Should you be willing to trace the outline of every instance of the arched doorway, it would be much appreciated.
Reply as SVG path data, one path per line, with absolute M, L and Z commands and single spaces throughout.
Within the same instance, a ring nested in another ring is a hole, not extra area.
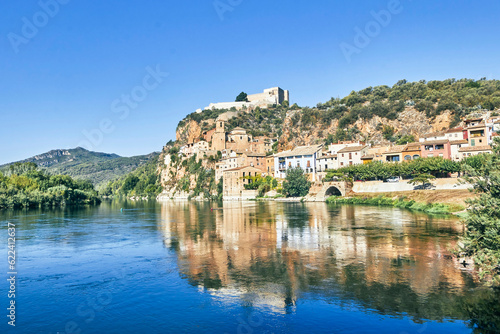
M 340 190 L 336 187 L 334 186 L 332 186 L 328 188 L 325 194 L 325 197 L 334 196 L 342 196 L 342 194 Z

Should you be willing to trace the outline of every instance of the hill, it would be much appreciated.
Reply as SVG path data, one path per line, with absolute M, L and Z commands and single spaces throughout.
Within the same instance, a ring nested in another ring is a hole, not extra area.
M 107 183 L 133 171 L 153 158 L 157 158 L 159 153 L 152 153 L 145 155 L 129 157 L 122 157 L 118 155 L 91 151 L 79 147 L 74 149 L 59 149 L 50 151 L 18 162 L 19 163 L 31 162 L 35 163 L 52 174 L 68 175 L 77 179 L 82 179 L 91 181 L 98 189 L 103 188 Z M 14 163 L 11 163 L 0 166 L 0 170 L 6 171 Z
M 223 117 L 226 121 L 226 131 L 230 131 L 236 126 L 244 128 L 253 136 L 265 135 L 272 137 L 279 137 L 279 149 L 284 150 L 295 146 L 347 140 L 359 140 L 376 145 L 386 145 L 408 137 L 418 139 L 421 135 L 461 125 L 465 118 L 479 116 L 500 108 L 500 80 L 487 80 L 483 78 L 479 80 L 465 79 L 453 79 L 411 82 L 402 79 L 392 86 L 381 85 L 352 92 L 343 98 L 332 98 L 328 101 L 309 107 L 271 105 L 266 108 L 250 110 L 206 110 L 201 113 L 188 114 L 178 125 L 176 135 L 177 143 L 181 145 L 202 139 L 203 135 L 214 128 L 216 117 Z

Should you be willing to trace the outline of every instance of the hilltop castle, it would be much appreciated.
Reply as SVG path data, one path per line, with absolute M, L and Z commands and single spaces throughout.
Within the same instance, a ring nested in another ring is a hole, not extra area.
M 212 103 L 208 106 L 204 108 L 205 110 L 220 109 L 230 109 L 234 107 L 237 110 L 248 109 L 254 107 L 266 107 L 269 105 L 281 105 L 285 101 L 289 101 L 289 90 L 284 90 L 279 87 L 274 87 L 272 88 L 266 89 L 261 93 L 249 95 L 247 97 L 248 102 L 226 102 Z

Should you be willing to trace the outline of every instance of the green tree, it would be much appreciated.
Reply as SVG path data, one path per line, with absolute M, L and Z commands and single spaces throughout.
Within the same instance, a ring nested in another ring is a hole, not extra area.
M 412 179 L 408 181 L 409 184 L 416 185 L 420 184 L 422 185 L 422 189 L 424 189 L 426 184 L 432 184 L 431 182 L 436 178 L 432 175 L 428 174 L 419 174 Z
M 236 98 L 235 102 L 248 102 L 247 96 L 248 96 L 245 92 L 241 92 Z
M 302 197 L 307 195 L 312 184 L 306 179 L 308 178 L 304 175 L 304 171 L 299 167 L 289 168 L 286 173 L 286 178 L 283 184 L 283 191 L 286 197 Z
M 482 165 L 475 168 L 471 167 L 466 170 L 468 175 L 465 179 L 468 183 L 472 184 L 475 192 L 479 194 L 479 197 L 468 201 L 468 214 L 464 221 L 467 230 L 461 240 L 461 246 L 456 250 L 456 254 L 461 256 L 472 257 L 479 270 L 480 277 L 484 279 L 490 279 L 489 281 L 495 285 L 500 285 L 500 138 L 495 138 L 493 149 L 494 153 L 489 156 Z
M 397 140 L 396 144 L 399 145 L 403 145 L 409 143 L 415 142 L 415 139 L 413 135 L 405 135 L 403 136 Z

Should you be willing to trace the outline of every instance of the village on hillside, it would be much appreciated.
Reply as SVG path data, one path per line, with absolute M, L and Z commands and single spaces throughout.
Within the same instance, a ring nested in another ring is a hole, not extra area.
M 202 158 L 211 158 L 215 163 L 215 180 L 223 180 L 223 191 L 224 199 L 233 199 L 238 200 L 255 198 L 257 192 L 248 190 L 245 186 L 252 182 L 252 177 L 263 177 L 270 176 L 282 181 L 286 176 L 287 169 L 299 167 L 312 183 L 322 182 L 329 171 L 348 166 L 377 162 L 393 162 L 412 161 L 417 159 L 437 157 L 457 162 L 469 157 L 484 153 L 492 153 L 492 139 L 500 133 L 500 117 L 487 113 L 480 117 L 463 120 L 463 127 L 456 127 L 438 132 L 428 133 L 418 138 L 416 142 L 409 142 L 403 145 L 374 145 L 359 141 L 340 141 L 336 143 L 300 146 L 276 153 L 277 138 L 265 136 L 251 136 L 245 128 L 237 127 L 228 132 L 226 126 L 230 112 L 219 116 L 215 121 L 215 129 L 203 132 L 203 138 L 190 142 L 180 148 L 177 154 L 185 159 L 193 157 Z M 262 107 L 272 104 L 288 104 L 289 92 L 278 87 L 267 89 L 261 94 L 248 95 L 249 99 L 243 102 L 227 102 L 211 104 L 204 111 L 214 109 L 248 110 L 246 108 Z M 165 164 L 169 165 L 172 157 L 168 154 L 165 158 Z M 166 173 L 161 177 L 167 177 Z

